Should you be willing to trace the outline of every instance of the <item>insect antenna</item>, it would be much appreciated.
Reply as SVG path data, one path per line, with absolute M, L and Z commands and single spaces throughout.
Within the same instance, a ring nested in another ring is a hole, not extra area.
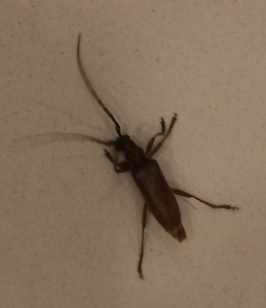
M 83 134 L 74 133 L 52 132 L 50 133 L 45 133 L 32 136 L 29 136 L 14 140 L 10 147 L 16 149 L 20 150 L 24 150 L 31 147 L 34 147 L 60 141 L 83 141 L 81 142 L 89 141 L 108 146 L 110 146 L 114 144 L 114 140 L 103 140 L 96 138 Z
M 111 119 L 115 125 L 116 126 L 116 130 L 119 136 L 121 136 L 121 130 L 120 126 L 116 120 L 113 115 L 109 110 L 104 104 L 97 94 L 90 81 L 83 67 L 83 65 L 80 56 L 80 50 L 81 32 L 78 37 L 77 52 L 77 59 L 79 70 L 81 74 L 84 81 L 92 95 L 98 103 Z

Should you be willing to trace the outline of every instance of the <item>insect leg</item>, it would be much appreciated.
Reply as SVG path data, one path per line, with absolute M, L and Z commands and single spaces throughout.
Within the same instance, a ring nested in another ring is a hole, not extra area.
M 115 172 L 118 173 L 123 173 L 131 170 L 131 166 L 130 166 L 129 162 L 125 161 L 119 162 L 117 162 L 107 150 L 105 150 L 105 154 L 108 159 L 110 160 L 114 167 Z
M 181 196 L 189 198 L 193 198 L 205 204 L 210 207 L 215 209 L 218 208 L 222 208 L 230 210 L 239 210 L 239 208 L 237 207 L 232 206 L 228 205 L 215 205 L 190 194 L 179 189 L 173 188 L 172 189 L 173 193 L 178 195 Z
M 147 216 L 147 203 L 144 204 L 142 219 L 142 231 L 141 246 L 139 259 L 138 266 L 137 270 L 138 269 L 139 276 L 141 279 L 145 279 L 144 278 L 142 270 L 142 265 L 144 254 L 144 235 L 146 226 Z
M 163 118 L 162 117 L 160 122 L 161 126 L 161 132 L 158 133 L 153 136 L 148 143 L 146 149 L 145 153 L 148 155 L 152 148 L 154 142 L 156 138 L 156 137 L 161 136 L 165 134 L 165 122 Z
M 174 125 L 177 119 L 177 115 L 175 112 L 174 116 L 173 116 L 169 127 L 161 142 L 158 143 L 148 155 L 149 158 L 151 158 L 160 148 L 164 143 L 165 141 L 168 137 L 172 131 Z

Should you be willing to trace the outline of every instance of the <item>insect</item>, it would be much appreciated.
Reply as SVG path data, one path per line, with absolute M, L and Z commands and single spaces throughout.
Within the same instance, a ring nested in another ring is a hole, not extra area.
M 148 209 L 153 214 L 162 227 L 176 239 L 181 242 L 186 239 L 186 233 L 181 220 L 181 214 L 174 194 L 184 197 L 190 198 L 194 198 L 199 201 L 214 209 L 220 208 L 231 210 L 239 209 L 240 208 L 228 205 L 215 205 L 201 199 L 193 195 L 176 188 L 171 188 L 165 178 L 158 163 L 152 158 L 162 146 L 172 131 L 177 119 L 177 113 L 173 117 L 167 130 L 165 122 L 161 117 L 161 131 L 155 134 L 148 143 L 145 151 L 140 147 L 127 135 L 121 134 L 121 128 L 116 119 L 96 93 L 83 67 L 80 56 L 80 47 L 81 35 L 79 33 L 77 49 L 77 60 L 79 69 L 85 83 L 92 95 L 96 101 L 106 113 L 113 122 L 115 126 L 118 136 L 115 140 L 105 141 L 97 139 L 90 140 L 104 145 L 112 147 L 118 152 L 124 152 L 125 161 L 119 162 L 111 155 L 109 151 L 105 150 L 105 155 L 112 164 L 116 173 L 130 172 L 145 201 L 143 209 L 142 220 L 142 231 L 140 255 L 137 268 L 140 278 L 144 278 L 142 269 L 142 265 L 144 254 L 144 233 L 146 224 Z M 161 141 L 154 145 L 155 141 L 160 136 L 162 136 Z
M 107 141 L 81 134 L 69 133 L 54 133 L 42 134 L 46 142 L 65 140 L 71 140 L 90 141 L 110 147 L 112 147 L 118 152 L 123 152 L 125 159 L 119 163 L 108 151 L 104 150 L 107 158 L 112 164 L 116 173 L 130 172 L 145 201 L 142 216 L 142 225 L 141 242 L 139 258 L 137 269 L 140 278 L 144 279 L 142 268 L 144 253 L 144 239 L 147 217 L 149 210 L 165 230 L 180 242 L 186 239 L 186 233 L 182 223 L 180 210 L 174 194 L 184 197 L 195 199 L 214 209 L 219 209 L 236 210 L 240 208 L 228 205 L 214 205 L 180 189 L 170 187 L 164 176 L 158 163 L 153 157 L 163 145 L 171 133 L 178 117 L 175 113 L 167 129 L 163 117 L 160 122 L 161 130 L 152 136 L 147 145 L 145 150 L 135 144 L 133 140 L 127 135 L 121 134 L 121 127 L 113 115 L 105 105 L 94 89 L 84 69 L 80 56 L 80 49 L 81 35 L 79 33 L 77 47 L 77 57 L 78 67 L 83 79 L 91 94 L 99 105 L 113 122 L 118 136 L 116 139 Z M 42 136 L 38 135 L 27 140 L 36 142 L 36 137 Z M 161 136 L 161 140 L 155 145 L 155 140 Z

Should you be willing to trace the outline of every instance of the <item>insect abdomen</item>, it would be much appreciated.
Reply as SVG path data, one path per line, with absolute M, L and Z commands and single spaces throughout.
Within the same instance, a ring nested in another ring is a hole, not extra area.
M 156 160 L 148 160 L 145 164 L 138 168 L 132 170 L 132 175 L 146 202 L 149 208 L 155 217 L 165 230 L 180 241 L 182 241 L 186 238 L 186 234 L 183 226 L 181 220 L 181 214 L 179 209 L 178 204 L 173 193 L 166 180 Z

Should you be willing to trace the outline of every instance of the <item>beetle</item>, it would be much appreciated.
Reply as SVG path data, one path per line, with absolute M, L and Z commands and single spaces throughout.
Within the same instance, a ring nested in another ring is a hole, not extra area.
M 165 230 L 180 242 L 186 239 L 186 233 L 182 223 L 180 210 L 174 194 L 184 197 L 195 199 L 214 209 L 238 210 L 238 207 L 227 205 L 215 205 L 182 190 L 170 187 L 157 161 L 153 157 L 163 145 L 171 133 L 176 122 L 178 114 L 174 113 L 168 129 L 162 117 L 160 122 L 161 130 L 150 139 L 146 147 L 145 151 L 132 140 L 129 135 L 122 134 L 120 125 L 112 114 L 97 94 L 84 69 L 80 55 L 80 50 L 81 34 L 79 34 L 77 45 L 77 59 L 78 67 L 84 82 L 91 94 L 99 105 L 113 122 L 118 136 L 116 139 L 106 141 L 83 134 L 67 133 L 50 133 L 33 136 L 26 138 L 33 145 L 64 140 L 69 140 L 90 141 L 113 148 L 117 152 L 123 152 L 125 159 L 119 163 L 105 148 L 105 155 L 112 164 L 115 172 L 118 173 L 130 172 L 135 182 L 145 201 L 142 216 L 142 226 L 140 251 L 137 269 L 140 278 L 144 279 L 142 268 L 144 253 L 144 237 L 148 211 L 150 211 Z M 155 146 L 154 143 L 158 137 L 163 138 Z M 42 137 L 41 143 L 39 137 Z
M 155 134 L 148 143 L 145 151 L 132 140 L 129 135 L 122 134 L 120 125 L 112 114 L 97 94 L 84 69 L 80 55 L 80 50 L 81 34 L 79 34 L 77 48 L 77 59 L 79 70 L 83 79 L 91 94 L 115 125 L 118 136 L 115 140 L 105 141 L 98 139 L 89 137 L 90 140 L 107 146 L 114 147 L 115 151 L 124 153 L 125 161 L 119 162 L 111 155 L 109 151 L 105 150 L 105 155 L 112 164 L 116 173 L 130 172 L 145 201 L 142 216 L 142 227 L 141 246 L 137 270 L 140 278 L 144 278 L 142 269 L 142 265 L 144 254 L 144 233 L 146 225 L 148 209 L 151 212 L 164 229 L 180 242 L 186 239 L 186 233 L 182 223 L 180 210 L 174 194 L 184 197 L 195 199 L 214 209 L 221 208 L 219 209 L 235 210 L 240 208 L 228 205 L 214 205 L 182 190 L 170 187 L 158 163 L 153 157 L 162 146 L 171 133 L 176 122 L 177 118 L 177 114 L 175 113 L 167 130 L 163 117 L 160 122 L 161 131 Z M 162 136 L 162 140 L 154 147 L 154 143 L 158 136 Z

